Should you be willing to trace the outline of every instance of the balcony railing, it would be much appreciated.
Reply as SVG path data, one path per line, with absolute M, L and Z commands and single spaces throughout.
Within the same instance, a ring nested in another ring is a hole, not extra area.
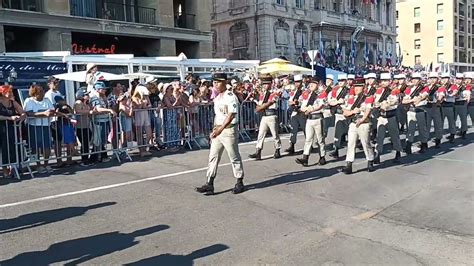
M 194 29 L 195 27 L 195 15 L 193 14 L 181 13 L 183 14 L 176 14 L 174 18 L 175 18 L 175 27 L 182 28 Z
M 25 11 L 42 12 L 43 10 L 43 0 L 2 0 L 2 7 L 8 9 L 27 10 Z
M 114 20 L 128 22 L 147 24 L 156 24 L 155 9 L 151 8 L 110 2 L 106 2 L 102 5 L 96 5 L 95 1 L 85 0 L 70 0 L 71 8 L 71 15 L 75 16 L 96 18 L 110 20 Z

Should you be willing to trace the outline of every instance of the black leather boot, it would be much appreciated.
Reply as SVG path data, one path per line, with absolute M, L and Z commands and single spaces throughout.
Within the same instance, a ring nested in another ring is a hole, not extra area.
M 321 156 L 318 163 L 320 164 L 318 165 L 325 165 L 327 163 L 324 156 L 322 158 Z
M 401 156 L 401 152 L 399 151 L 398 151 L 397 150 L 396 155 L 394 159 L 395 164 L 396 163 L 400 163 Z
M 466 133 L 468 132 L 464 131 L 461 133 L 461 139 L 466 139 Z
M 333 158 L 338 159 L 339 158 L 339 154 L 338 149 L 337 147 L 334 152 L 330 153 L 330 156 Z
M 196 187 L 195 190 L 199 193 L 201 193 L 205 195 L 213 195 L 214 193 L 214 188 L 212 183 L 207 182 L 206 184 L 200 187 Z
M 380 164 L 380 155 L 376 155 L 373 161 L 374 164 Z
M 439 139 L 435 139 L 435 148 L 440 148 L 441 140 Z
M 454 134 L 450 134 L 450 136 L 448 138 L 450 143 L 454 143 L 455 135 Z
M 368 161 L 367 171 L 369 172 L 373 172 L 374 170 L 374 162 L 372 161 Z
M 411 155 L 412 153 L 411 149 L 412 143 L 408 141 L 406 143 L 405 152 L 407 155 Z
M 419 153 L 424 153 L 426 152 L 428 148 L 428 144 L 426 143 L 421 143 L 421 147 L 419 151 Z
M 352 174 L 352 162 L 347 162 L 345 167 L 342 170 L 343 173 L 348 174 Z
M 256 159 L 257 160 L 261 160 L 261 150 L 259 149 L 258 148 L 254 154 L 250 154 L 249 157 L 250 158 Z
M 296 161 L 295 159 L 296 163 L 303 165 L 305 167 L 309 166 L 308 165 L 309 155 L 303 155 L 303 158 L 297 158 Z
M 292 143 L 290 143 L 290 147 L 285 150 L 285 153 L 286 151 L 289 155 L 293 155 L 295 153 L 294 144 Z
M 274 155 L 274 159 L 278 159 L 282 157 L 280 153 L 280 149 L 276 149 Z
M 239 178 L 238 180 L 237 178 L 237 182 L 232 190 L 232 193 L 235 194 L 239 194 L 245 191 L 245 187 L 243 183 L 243 178 Z

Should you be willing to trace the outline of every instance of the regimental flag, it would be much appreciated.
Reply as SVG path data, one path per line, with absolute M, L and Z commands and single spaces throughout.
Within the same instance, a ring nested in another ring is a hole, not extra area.
M 403 59 L 403 54 L 401 50 L 400 44 L 398 44 L 398 52 L 396 66 L 399 67 L 402 65 Z
M 351 67 L 355 67 L 356 50 L 355 41 L 352 37 L 351 40 L 351 50 L 349 58 L 349 64 Z
M 341 63 L 342 59 L 342 51 L 339 41 L 338 33 L 336 36 L 336 46 L 335 53 L 336 61 L 338 65 Z
M 386 53 L 386 65 L 388 66 L 392 66 L 392 53 L 388 51 Z
M 382 53 L 378 48 L 377 51 L 378 49 L 377 54 L 377 65 L 380 66 L 382 65 Z
M 367 40 L 367 38 L 365 38 L 364 54 L 364 59 L 366 64 L 369 64 L 370 58 L 369 59 L 370 54 L 369 53 L 369 46 Z
M 319 35 L 319 49 L 321 64 L 324 65 L 325 63 L 325 55 L 324 44 L 322 38 L 322 33 L 320 30 Z

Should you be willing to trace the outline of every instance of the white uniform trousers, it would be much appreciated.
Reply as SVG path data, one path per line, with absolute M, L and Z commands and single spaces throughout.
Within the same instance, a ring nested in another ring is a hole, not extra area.
M 281 147 L 281 141 L 279 136 L 278 127 L 278 120 L 276 115 L 273 115 L 269 116 L 262 116 L 259 127 L 259 129 L 256 148 L 258 149 L 262 149 L 263 147 L 265 138 L 268 131 L 270 131 L 272 136 L 274 140 L 274 145 L 275 149 L 280 149 Z
M 422 143 L 426 143 L 428 142 L 429 134 L 427 127 L 426 118 L 426 112 L 424 111 L 414 112 L 416 111 L 408 111 L 407 114 L 408 127 L 407 130 L 407 140 L 412 143 L 414 142 L 416 129 L 417 130 L 418 128 L 418 135 Z
M 244 178 L 244 173 L 243 166 L 239 150 L 238 144 L 238 140 L 239 136 L 237 126 L 232 126 L 234 127 L 224 129 L 220 135 L 215 138 L 211 140 L 209 159 L 207 174 L 208 181 L 213 180 L 216 176 L 219 162 L 220 162 L 224 149 L 226 150 L 230 161 L 231 162 L 234 175 L 235 178 Z
M 474 103 L 470 103 L 472 104 L 468 105 L 468 112 L 470 116 L 471 120 L 471 125 L 474 126 Z
M 353 162 L 355 158 L 356 146 L 357 139 L 360 139 L 366 159 L 369 161 L 374 161 L 374 153 L 370 143 L 370 123 L 364 123 L 357 127 L 356 128 L 356 123 L 350 123 L 348 131 L 348 145 L 346 158 L 346 162 Z
M 334 125 L 335 123 L 334 143 L 335 148 L 340 149 L 341 147 L 341 140 L 343 135 L 348 133 L 348 122 L 344 115 L 340 114 L 335 114 L 335 120 Z
M 306 135 L 305 139 L 305 143 L 303 153 L 305 155 L 310 155 L 314 143 L 317 143 L 319 148 L 320 156 L 323 157 L 326 155 L 325 146 L 325 140 L 323 130 L 324 130 L 323 123 L 323 118 L 318 118 L 320 119 L 308 119 L 306 122 L 305 135 Z
M 460 120 L 461 126 L 460 128 L 461 132 L 467 131 L 467 110 L 468 112 L 467 104 L 455 104 L 454 108 L 455 112 L 455 120 L 456 122 L 458 115 Z
M 377 140 L 376 145 L 377 155 L 381 155 L 383 151 L 383 145 L 385 137 L 386 131 L 388 130 L 389 135 L 393 144 L 393 148 L 401 153 L 402 149 L 398 124 L 396 116 L 393 116 L 388 118 L 382 117 L 378 117 L 377 122 Z
M 441 107 L 437 106 L 427 107 L 427 128 L 430 133 L 431 129 L 431 125 L 433 124 L 434 130 L 434 134 L 436 139 L 442 139 L 443 133 L 443 123 L 441 111 Z

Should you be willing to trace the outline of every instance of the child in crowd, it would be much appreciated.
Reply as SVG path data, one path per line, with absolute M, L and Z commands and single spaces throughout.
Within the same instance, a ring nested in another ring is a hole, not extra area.
M 59 96 L 55 96 L 54 100 L 56 101 L 55 110 L 59 117 L 57 118 L 61 120 L 60 126 L 62 124 L 63 142 L 66 147 L 67 151 L 67 158 L 66 165 L 73 165 L 72 157 L 75 153 L 76 137 L 75 133 L 74 126 L 77 122 L 73 117 L 74 112 L 72 108 L 67 104 L 63 97 Z

